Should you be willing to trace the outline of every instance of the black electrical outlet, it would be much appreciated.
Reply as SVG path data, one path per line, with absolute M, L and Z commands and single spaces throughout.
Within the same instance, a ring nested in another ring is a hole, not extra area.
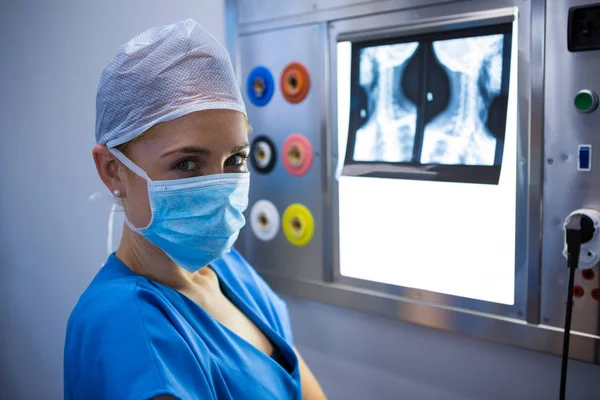
M 573 7 L 569 8 L 568 27 L 568 51 L 573 52 L 595 50 L 600 49 L 600 3 L 590 5 Z

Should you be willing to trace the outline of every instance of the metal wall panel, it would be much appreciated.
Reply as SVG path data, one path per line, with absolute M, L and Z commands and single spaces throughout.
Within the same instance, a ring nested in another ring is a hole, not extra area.
M 414 9 L 418 17 L 418 11 L 432 5 L 460 2 L 462 0 L 324 0 L 302 1 L 258 0 L 227 0 L 237 3 L 239 28 L 241 33 L 247 33 L 267 30 L 285 26 L 287 27 L 322 22 L 326 22 L 400 10 Z
M 600 123 L 600 112 L 582 115 L 573 108 L 573 97 L 579 89 L 600 90 L 600 59 L 597 52 L 568 53 L 566 41 L 568 8 L 584 1 L 504 0 L 451 1 L 433 0 L 338 1 L 286 2 L 286 8 L 266 0 L 237 2 L 237 39 L 228 43 L 230 51 L 238 56 L 236 65 L 243 87 L 250 69 L 260 64 L 270 68 L 277 82 L 281 71 L 288 62 L 300 61 L 310 69 L 313 87 L 307 99 L 297 106 L 285 102 L 278 90 L 268 107 L 256 108 L 247 101 L 249 118 L 256 135 L 265 134 L 272 138 L 279 150 L 286 136 L 295 132 L 303 133 L 311 140 L 316 158 L 310 173 L 300 179 L 289 176 L 280 163 L 270 175 L 253 174 L 250 204 L 265 198 L 275 203 L 281 213 L 290 203 L 301 202 L 311 209 L 318 225 L 312 243 L 303 248 L 293 247 L 280 232 L 273 242 L 261 242 L 245 227 L 237 246 L 276 290 L 329 303 L 471 336 L 558 354 L 561 350 L 567 276 L 566 261 L 561 254 L 563 238 L 562 222 L 572 210 L 583 207 L 600 207 L 600 189 L 593 187 L 594 173 L 576 172 L 577 144 L 599 145 L 595 132 Z M 519 157 L 517 237 L 521 252 L 516 261 L 516 305 L 508 308 L 431 293 L 419 293 L 406 289 L 364 284 L 341 279 L 336 273 L 337 255 L 336 187 L 332 172 L 336 162 L 335 86 L 329 77 L 335 73 L 335 35 L 377 35 L 402 31 L 411 32 L 428 31 L 443 23 L 472 24 L 497 12 L 504 14 L 512 8 L 518 9 L 519 52 Z M 597 268 L 595 281 L 584 281 L 579 273 L 575 282 L 585 288 L 585 296 L 575 301 L 571 347 L 573 358 L 600 363 L 599 303 L 590 297 L 591 290 L 600 287 L 600 275 Z
M 239 24 L 258 23 L 263 22 L 271 19 L 295 16 L 312 13 L 318 10 L 326 10 L 353 5 L 369 3 L 381 2 L 381 0 L 328 0 L 296 1 L 266 0 L 246 1 L 242 0 L 238 2 L 239 6 Z
M 253 128 L 253 136 L 266 135 L 274 142 L 278 152 L 278 159 L 274 170 L 265 176 L 253 171 L 252 178 L 249 209 L 259 200 L 265 199 L 274 203 L 281 215 L 291 203 L 301 203 L 310 209 L 317 225 L 314 236 L 308 245 L 301 247 L 294 246 L 285 237 L 282 231 L 271 241 L 260 241 L 246 225 L 241 235 L 243 240 L 237 245 L 257 270 L 302 279 L 322 281 L 323 273 L 323 230 L 319 224 L 323 219 L 323 162 L 321 146 L 322 130 L 326 107 L 325 96 L 325 51 L 326 25 L 318 24 L 274 31 L 240 37 L 239 44 L 241 59 L 241 77 L 244 87 L 250 71 L 257 66 L 263 66 L 269 69 L 273 75 L 276 86 L 275 95 L 265 107 L 256 107 L 249 100 L 244 89 L 249 121 Z M 281 150 L 284 140 L 292 133 L 300 133 L 310 140 L 314 153 L 314 160 L 310 170 L 305 176 L 293 177 L 287 172 L 281 162 Z M 283 98 L 279 85 L 281 72 L 290 62 L 299 62 L 306 66 L 311 75 L 311 88 L 306 98 L 298 104 L 291 104 Z
M 580 89 L 600 90 L 600 51 L 570 53 L 567 48 L 567 33 L 568 11 L 570 7 L 590 3 L 583 1 L 554 0 L 547 3 L 546 41 L 545 126 L 545 166 L 543 238 L 542 303 L 542 323 L 559 327 L 563 327 L 568 276 L 565 258 L 561 254 L 564 234 L 562 226 L 567 215 L 573 210 L 584 207 L 600 209 L 600 171 L 596 168 L 590 172 L 577 172 L 577 144 L 590 144 L 600 149 L 600 111 L 581 113 L 575 109 L 573 99 Z M 583 280 L 580 271 L 576 275 L 575 285 L 581 285 L 585 290 L 584 296 L 574 300 L 572 329 L 600 336 L 600 303 L 591 297 L 591 290 L 600 287 L 600 275 L 594 267 L 596 278 L 592 281 Z

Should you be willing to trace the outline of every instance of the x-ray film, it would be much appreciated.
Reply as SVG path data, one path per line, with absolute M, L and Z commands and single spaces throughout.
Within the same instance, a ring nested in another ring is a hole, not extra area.
M 510 70 L 511 24 L 374 42 L 357 42 L 352 45 L 351 95 L 349 133 L 343 175 L 389 177 L 393 178 L 493 184 L 498 183 L 502 162 Z

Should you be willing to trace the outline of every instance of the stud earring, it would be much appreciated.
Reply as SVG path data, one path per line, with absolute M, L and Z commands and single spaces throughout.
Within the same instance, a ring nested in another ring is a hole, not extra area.
M 113 195 L 116 197 L 121 197 L 121 191 L 119 189 L 115 189 L 113 192 Z

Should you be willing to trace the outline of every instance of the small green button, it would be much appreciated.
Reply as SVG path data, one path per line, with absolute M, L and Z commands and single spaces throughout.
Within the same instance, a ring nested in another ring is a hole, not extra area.
M 587 90 L 582 90 L 578 92 L 574 99 L 574 104 L 577 109 L 582 112 L 590 112 L 596 109 L 598 105 L 598 97 L 595 93 L 591 91 L 586 89 Z

